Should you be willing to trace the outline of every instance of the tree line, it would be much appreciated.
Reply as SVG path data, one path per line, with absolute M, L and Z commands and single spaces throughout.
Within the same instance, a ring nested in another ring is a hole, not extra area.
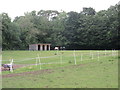
M 7 13 L 4 13 L 0 14 L 0 16 L 2 19 L 2 27 L 1 31 L 2 29 L 2 49 L 5 50 L 24 50 L 28 49 L 29 44 L 45 43 L 49 43 L 52 44 L 52 48 L 56 46 L 63 46 L 67 48 L 65 49 L 118 49 L 118 45 L 119 45 L 118 41 L 119 37 L 119 33 L 118 31 L 120 27 L 120 22 L 119 24 L 120 18 L 118 17 L 119 13 L 119 5 L 116 4 L 115 6 L 111 6 L 106 10 L 102 10 L 98 12 L 96 12 L 94 8 L 88 7 L 90 8 L 84 7 L 83 9 L 80 13 L 72 11 L 68 12 L 62 11 L 59 12 L 54 10 L 45 10 L 26 12 L 23 16 L 15 17 L 13 21 L 11 21 L 11 19 Z

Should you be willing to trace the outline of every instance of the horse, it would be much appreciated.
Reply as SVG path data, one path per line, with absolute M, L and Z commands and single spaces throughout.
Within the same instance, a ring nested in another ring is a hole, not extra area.
M 1 70 L 4 71 L 10 71 L 11 66 L 13 70 L 13 68 L 12 64 L 2 64 L 2 66 Z
M 54 50 L 59 50 L 59 47 L 55 47 Z

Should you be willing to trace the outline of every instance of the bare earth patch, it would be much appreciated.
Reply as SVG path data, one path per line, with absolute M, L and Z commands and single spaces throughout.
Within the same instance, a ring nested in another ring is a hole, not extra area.
M 45 74 L 54 72 L 53 69 L 43 69 L 45 70 L 32 71 L 28 72 L 16 73 L 12 73 L 14 74 L 10 73 L 12 74 L 2 75 L 2 78 L 12 77 L 19 76 L 24 76 L 32 74 L 37 75 L 38 74 L 42 74 L 47 73 Z M 70 68 L 75 68 L 87 65 L 85 64 L 77 64 L 79 65 L 75 65 L 63 67 L 59 67 L 59 69 Z M 14 68 L 15 69 L 27 66 L 32 65 L 36 65 L 34 64 L 18 64 L 13 66 Z M 90 63 L 89 62 L 89 64 L 90 64 Z
M 20 76 L 24 76 L 32 74 L 36 75 L 37 74 L 50 73 L 52 73 L 54 71 L 50 69 L 46 69 L 44 70 L 32 71 L 29 72 L 17 73 L 12 74 L 2 75 L 2 78 L 11 77 Z

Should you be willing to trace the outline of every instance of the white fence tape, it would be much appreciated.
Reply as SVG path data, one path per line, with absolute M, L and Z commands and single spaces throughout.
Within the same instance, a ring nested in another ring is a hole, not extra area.
M 20 62 L 29 61 L 35 59 L 35 64 L 30 64 L 32 65 L 28 64 L 25 66 L 23 67 L 34 65 L 40 65 L 40 69 L 42 69 L 42 65 L 47 64 L 61 64 L 62 66 L 62 63 L 74 63 L 75 65 L 79 62 L 77 61 L 81 62 L 82 61 L 92 60 L 92 63 L 94 59 L 98 59 L 95 61 L 100 61 L 100 57 L 113 56 L 118 55 L 118 53 L 117 53 L 112 50 L 112 54 L 111 52 L 108 54 L 105 49 L 105 53 L 101 53 L 100 51 L 94 52 L 92 54 L 91 50 L 90 53 L 85 54 L 87 53 L 79 53 L 79 55 L 78 55 L 75 54 L 79 52 L 75 52 L 75 51 L 74 49 L 73 55 L 74 59 L 71 58 L 71 60 L 64 61 L 63 59 L 63 55 L 61 53 L 61 55 L 52 56 L 44 57 L 40 57 L 38 54 L 38 57 L 34 58 L 30 58 L 24 59 L 20 60 L 22 59 L 17 60 L 19 59 L 14 59 L 14 62 Z M 41 60 L 43 58 L 48 58 L 59 57 L 60 56 L 60 61 L 56 62 L 54 62 L 42 63 Z M 84 57 L 89 56 L 86 60 L 85 58 L 84 60 L 83 55 L 87 55 Z M 13 71 L 12 66 L 10 70 L 12 73 Z M 0 60 L 1 61 L 9 61 L 11 60 Z M 77 56 L 78 57 L 79 56 L 79 60 L 77 60 L 78 58 L 75 57 Z M 10 61 L 13 63 L 13 59 Z M 66 57 L 65 55 L 64 59 Z M 68 55 L 67 57 L 69 57 Z
M 100 58 L 102 54 L 104 56 L 101 57 L 111 56 L 115 56 L 117 54 L 113 54 L 113 53 L 113 50 L 111 54 L 111 51 L 106 51 L 105 49 L 106 54 L 102 53 L 103 54 L 100 53 L 104 51 L 99 51 L 99 56 Z M 14 62 L 20 62 L 29 61 L 34 59 L 36 59 L 34 60 L 39 59 L 39 57 L 35 57 L 37 58 L 31 58 L 21 59 L 23 60 L 19 59 L 14 59 Z M 97 57 L 98 55 L 98 50 L 97 52 L 95 51 L 94 50 L 92 54 L 91 52 L 92 56 L 92 60 L 94 55 L 94 59 L 95 59 L 99 58 Z M 51 58 L 60 56 L 62 55 L 55 55 L 55 56 L 41 57 L 40 58 Z M 90 54 L 88 53 L 84 53 L 86 52 L 82 53 L 82 56 L 87 55 L 85 56 L 90 56 Z M 2 61 L 10 61 L 8 60 L 0 60 L 0 61 L 4 62 Z M 65 57 L 67 56 L 64 56 L 61 58 Z M 76 53 L 78 53 L 77 50 Z M 116 52 L 114 52 L 114 53 L 118 53 Z M 83 59 L 82 57 L 82 59 L 81 62 Z M 74 57 L 76 57 L 75 55 Z M 86 60 L 85 58 L 84 60 Z M 115 51 L 115 50 L 114 49 L 114 51 Z M 81 55 L 81 52 L 80 53 Z M 94 53 L 96 54 L 93 54 Z M 95 57 L 96 57 L 97 58 L 95 58 Z M 87 60 L 88 60 L 88 59 L 87 58 Z
M 21 59 L 14 59 L 14 62 L 22 62 L 22 61 L 29 61 L 37 58 L 26 58 L 26 59 L 23 59 L 21 60 Z M 61 55 L 56 55 L 56 56 L 40 57 L 40 58 L 53 58 L 53 57 L 56 57 Z M 9 61 L 9 60 L 0 60 L 0 61 Z M 38 59 L 38 56 L 37 59 Z M 19 61 L 20 60 L 20 61 Z

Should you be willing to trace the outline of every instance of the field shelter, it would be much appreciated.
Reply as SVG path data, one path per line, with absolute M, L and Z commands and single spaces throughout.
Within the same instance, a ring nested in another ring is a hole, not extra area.
M 29 46 L 29 50 L 31 50 L 41 51 L 46 50 L 44 51 L 49 50 L 51 49 L 50 45 L 51 47 L 51 44 L 32 44 L 30 45 Z

